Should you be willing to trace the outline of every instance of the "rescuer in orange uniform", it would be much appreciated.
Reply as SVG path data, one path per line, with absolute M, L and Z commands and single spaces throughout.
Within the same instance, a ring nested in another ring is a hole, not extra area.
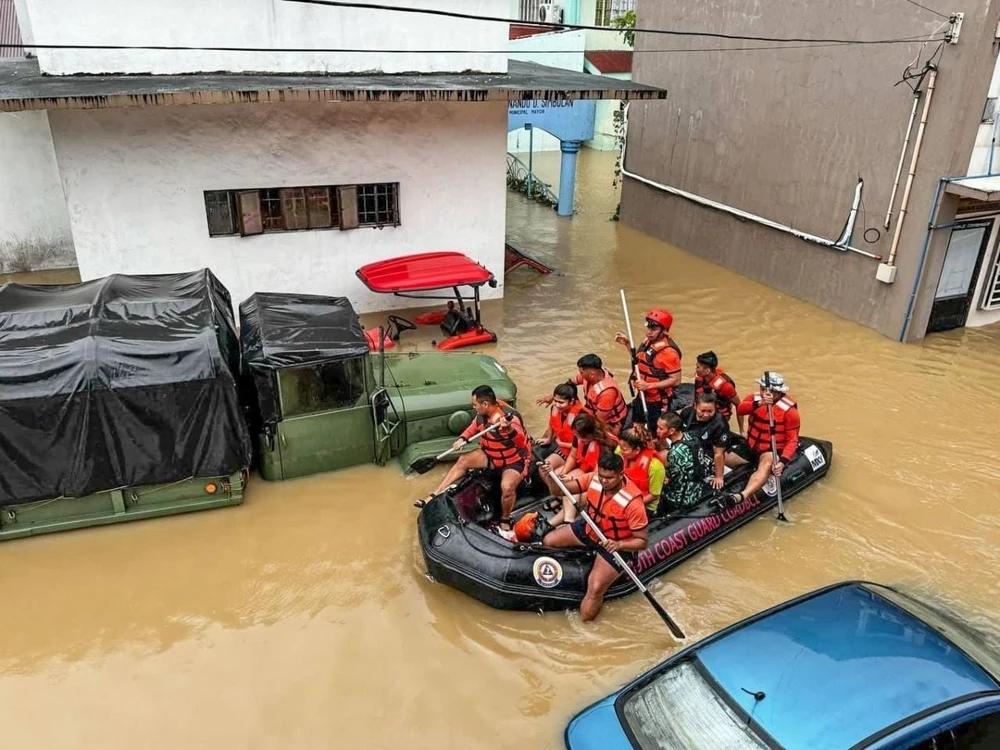
M 620 387 L 612 375 L 604 366 L 600 357 L 595 354 L 586 354 L 577 361 L 578 375 L 572 381 L 585 386 L 584 408 L 602 422 L 616 437 L 624 425 L 629 410 Z M 535 400 L 538 405 L 549 405 L 554 401 L 551 395 Z
M 727 455 L 727 461 L 737 465 L 749 463 L 756 466 L 742 492 L 732 494 L 730 498 L 735 503 L 739 503 L 765 486 L 770 474 L 779 481 L 785 467 L 794 457 L 798 448 L 800 420 L 797 404 L 787 395 L 788 389 L 781 374 L 774 372 L 767 372 L 757 381 L 760 387 L 758 394 L 750 394 L 737 406 L 737 413 L 748 417 L 746 440 L 750 450 L 749 455 L 741 456 L 734 454 Z M 768 415 L 768 405 L 772 407 L 775 424 L 774 435 L 778 461 L 774 463 L 771 450 L 771 433 Z
M 553 391 L 547 430 L 541 439 L 536 440 L 534 444 L 536 459 L 543 460 L 555 469 L 562 467 L 568 458 L 573 446 L 574 438 L 573 424 L 583 406 L 578 397 L 577 385 L 571 380 L 558 385 Z
M 573 426 L 574 437 L 568 458 L 561 468 L 555 469 L 547 462 L 539 464 L 539 473 L 552 495 L 563 500 L 563 509 L 551 519 L 552 526 L 557 526 L 565 522 L 572 522 L 576 517 L 576 508 L 563 495 L 557 484 L 551 478 L 552 471 L 556 471 L 560 479 L 574 497 L 583 492 L 590 483 L 597 469 L 600 457 L 604 454 L 614 452 L 618 444 L 617 440 L 596 417 L 587 412 L 580 412 L 574 421 Z
M 655 432 L 657 420 L 662 412 L 669 409 L 675 388 L 681 381 L 681 350 L 669 335 L 673 320 L 672 313 L 662 309 L 652 309 L 645 316 L 646 337 L 631 354 L 639 371 L 639 377 L 635 379 L 634 388 L 645 397 L 646 406 L 644 411 L 641 395 L 637 395 L 632 404 L 632 422 L 646 425 L 651 433 Z M 625 333 L 618 332 L 615 341 L 629 349 L 629 340 Z
M 496 429 L 479 437 L 479 448 L 459 457 L 433 494 L 438 495 L 472 469 L 493 469 L 500 474 L 502 512 L 498 530 L 501 536 L 513 542 L 515 536 L 510 523 L 510 515 L 515 504 L 517 488 L 528 474 L 531 451 L 529 438 L 519 414 L 510 406 L 499 403 L 491 386 L 482 385 L 472 391 L 471 402 L 477 416 L 453 444 L 453 449 L 460 450 L 472 436 L 493 425 L 499 425 Z
M 718 411 L 728 424 L 731 420 L 732 410 L 740 404 L 740 400 L 735 382 L 719 365 L 718 357 L 712 350 L 698 355 L 696 363 L 696 373 L 694 381 L 696 396 L 704 392 L 715 392 Z M 737 420 L 740 434 L 744 433 L 744 416 L 737 412 Z
M 616 551 L 629 563 L 636 553 L 646 548 L 648 543 L 648 518 L 641 491 L 624 476 L 624 464 L 621 456 L 609 452 L 600 458 L 597 471 L 586 491 L 586 512 L 609 540 L 602 544 L 583 519 L 561 526 L 545 535 L 543 545 L 559 548 L 589 546 L 597 551 L 588 579 L 587 590 L 580 607 L 581 620 L 588 621 L 594 619 L 601 609 L 607 590 L 622 573 L 611 554 Z

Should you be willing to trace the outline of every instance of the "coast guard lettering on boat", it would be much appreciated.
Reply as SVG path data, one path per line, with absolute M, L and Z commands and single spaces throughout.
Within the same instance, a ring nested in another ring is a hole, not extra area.
M 558 585 L 561 581 L 563 577 L 563 571 L 560 563 L 556 560 L 550 557 L 540 557 L 533 563 L 533 576 L 536 583 L 543 588 L 552 588 Z

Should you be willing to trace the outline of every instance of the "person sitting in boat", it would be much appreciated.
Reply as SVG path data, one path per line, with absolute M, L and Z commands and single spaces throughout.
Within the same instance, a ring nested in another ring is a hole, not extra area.
M 726 453 L 731 437 L 728 422 L 717 410 L 717 397 L 714 391 L 703 391 L 696 396 L 693 405 L 681 410 L 680 414 L 685 432 L 695 437 L 700 445 L 698 457 L 702 465 L 702 475 L 710 478 L 711 487 L 717 490 L 723 488 L 726 463 Z
M 749 394 L 738 406 L 737 413 L 748 417 L 746 444 L 749 450 L 742 456 L 736 450 L 726 458 L 731 465 L 751 464 L 754 469 L 743 490 L 730 496 L 732 503 L 739 503 L 765 486 L 772 474 L 779 482 L 785 466 L 795 457 L 799 441 L 800 420 L 797 404 L 788 394 L 788 387 L 780 373 L 767 371 L 758 381 L 759 390 L 758 394 Z M 773 412 L 774 424 L 774 447 L 778 454 L 778 460 L 774 462 L 772 452 L 772 432 L 770 428 L 770 416 Z
M 610 371 L 604 368 L 601 358 L 595 354 L 586 354 L 577 361 L 578 374 L 572 381 L 586 387 L 584 403 L 587 411 L 601 420 L 616 437 L 624 425 L 628 412 L 628 407 L 621 390 Z M 551 405 L 553 396 L 541 397 L 535 402 L 540 405 Z
M 546 463 L 539 464 L 539 473 L 552 495 L 563 500 L 563 507 L 550 522 L 553 526 L 574 521 L 576 517 L 576 508 L 567 500 L 551 476 L 553 470 L 558 471 L 559 478 L 575 497 L 582 494 L 590 483 L 597 469 L 600 457 L 607 453 L 613 453 L 618 445 L 618 441 L 603 424 L 600 420 L 587 412 L 581 411 L 574 420 L 573 427 L 574 436 L 571 450 L 565 464 L 558 470 Z
M 700 447 L 696 437 L 683 431 L 683 421 L 677 412 L 668 412 L 660 417 L 659 424 L 661 433 L 668 446 L 666 453 L 666 474 L 658 510 L 660 516 L 691 508 L 699 503 L 705 489 L 698 457 Z
M 637 379 L 633 374 L 634 386 L 639 393 L 633 401 L 631 407 L 632 422 L 646 424 L 651 433 L 655 431 L 657 419 L 664 409 L 670 409 L 675 387 L 681 383 L 681 350 L 668 333 L 674 318 L 668 310 L 655 309 L 648 312 L 645 319 L 645 339 L 637 346 L 633 356 L 639 373 Z M 618 332 L 615 338 L 616 342 L 630 349 L 629 340 L 625 333 Z
M 583 621 L 593 620 L 601 609 L 607 589 L 618 579 L 622 572 L 615 563 L 612 552 L 619 552 L 628 564 L 636 553 L 647 548 L 648 540 L 648 517 L 640 489 L 624 475 L 624 462 L 621 456 L 608 452 L 600 458 L 597 471 L 586 489 L 586 512 L 609 540 L 602 544 L 583 518 L 557 528 L 545 535 L 543 545 L 556 548 L 589 546 L 598 552 L 588 577 L 587 590 L 580 607 L 580 614 Z
M 577 386 L 574 382 L 569 381 L 557 385 L 553 392 L 547 431 L 540 439 L 536 440 L 534 452 L 536 460 L 544 460 L 552 469 L 558 469 L 564 465 L 573 446 L 574 435 L 573 424 L 583 405 L 579 400 Z
M 495 429 L 482 435 L 477 449 L 461 455 L 452 466 L 431 497 L 438 495 L 472 469 L 494 469 L 500 476 L 502 511 L 498 529 L 501 536 L 513 542 L 515 536 L 510 523 L 510 515 L 515 504 L 517 488 L 528 474 L 531 453 L 530 440 L 519 414 L 507 404 L 501 404 L 490 386 L 482 385 L 472 391 L 471 401 L 476 417 L 454 443 L 452 449 L 459 450 L 476 434 L 495 425 Z
M 719 361 L 715 351 L 708 351 L 697 356 L 694 384 L 696 396 L 704 392 L 712 392 L 716 394 L 718 411 L 726 421 L 727 425 L 731 423 L 731 418 L 734 408 L 739 406 L 740 400 L 734 380 L 719 367 Z M 737 420 L 740 435 L 744 433 L 744 416 L 737 413 Z
M 659 503 L 665 476 L 665 467 L 653 445 L 652 437 L 644 425 L 637 423 L 623 430 L 619 438 L 619 446 L 616 451 L 624 459 L 624 474 L 641 490 L 647 510 L 651 513 L 655 513 Z

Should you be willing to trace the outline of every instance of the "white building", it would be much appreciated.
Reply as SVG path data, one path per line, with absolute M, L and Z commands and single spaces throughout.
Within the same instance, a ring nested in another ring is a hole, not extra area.
M 44 112 L 22 112 L 18 113 L 0 113 L 0 273 L 18 271 L 75 266 L 69 218 L 63 197 L 48 120 Z M 0 63 L 25 60 L 14 0 L 0 0 L 0 56 Z
M 196 50 L 122 50 L 38 49 L 38 60 L 0 66 L 0 111 L 46 110 L 82 278 L 89 279 L 112 273 L 160 273 L 209 266 L 230 289 L 235 305 L 256 290 L 348 295 L 359 310 L 385 309 L 405 303 L 369 293 L 354 276 L 355 269 L 374 260 L 430 250 L 459 249 L 487 266 L 502 283 L 492 294 L 502 295 L 505 223 L 505 145 L 508 101 L 560 92 L 571 98 L 662 98 L 664 91 L 507 60 L 507 24 L 402 12 L 306 5 L 278 0 L 175 0 L 167 4 L 141 0 L 18 0 L 22 35 L 29 50 L 35 38 L 48 44 L 200 47 Z M 462 13 L 504 18 L 508 0 L 464 0 Z M 452 0 L 395 0 L 395 7 L 455 9 Z

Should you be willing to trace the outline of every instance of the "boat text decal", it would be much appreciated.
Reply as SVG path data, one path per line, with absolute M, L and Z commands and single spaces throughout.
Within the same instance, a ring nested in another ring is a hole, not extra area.
M 693 521 L 683 528 L 660 540 L 651 547 L 639 553 L 634 568 L 637 573 L 641 573 L 685 549 L 689 545 L 716 531 L 729 522 L 741 517 L 761 505 L 760 500 L 752 496 L 736 506 Z
M 552 588 L 558 585 L 562 581 L 563 575 L 563 571 L 560 563 L 556 560 L 550 557 L 543 556 L 536 559 L 533 565 L 533 576 L 536 583 L 543 588 Z

